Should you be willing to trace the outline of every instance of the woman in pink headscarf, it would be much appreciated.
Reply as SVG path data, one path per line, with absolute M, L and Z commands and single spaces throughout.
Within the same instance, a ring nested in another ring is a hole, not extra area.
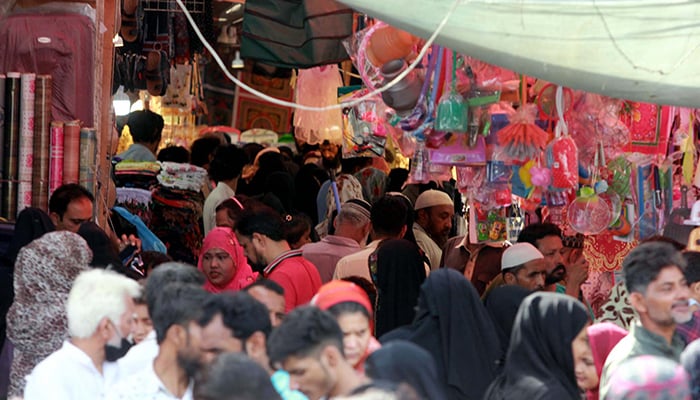
M 577 382 L 580 388 L 586 391 L 586 400 L 599 400 L 599 382 L 606 359 L 609 354 L 619 341 L 627 335 L 627 331 L 614 324 L 605 321 L 604 323 L 594 324 L 587 328 L 587 332 L 590 350 L 583 353 L 580 359 L 575 359 L 575 371 Z
M 201 250 L 198 265 L 198 269 L 204 273 L 207 280 L 203 288 L 212 293 L 218 293 L 224 291 L 237 291 L 254 282 L 257 278 L 257 273 L 254 273 L 248 263 L 243 249 L 238 242 L 235 235 L 229 227 L 215 227 L 205 238 Z

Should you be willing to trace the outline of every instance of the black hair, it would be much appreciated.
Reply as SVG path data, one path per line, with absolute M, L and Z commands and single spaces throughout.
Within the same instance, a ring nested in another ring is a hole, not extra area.
M 263 278 L 258 280 L 244 288 L 243 290 L 247 292 L 252 288 L 257 287 L 262 287 L 271 291 L 281 296 L 284 296 L 284 288 L 276 282 L 268 279 Z
M 689 285 L 693 283 L 700 282 L 700 252 L 694 251 L 685 251 L 682 255 L 687 264 L 685 271 L 685 276 L 687 281 Z
M 49 212 L 55 213 L 62 218 L 71 202 L 75 200 L 86 198 L 94 203 L 94 195 L 81 185 L 73 183 L 65 184 L 59 187 L 54 191 L 49 200 Z
M 281 216 L 272 209 L 267 208 L 256 211 L 247 211 L 243 213 L 236 226 L 236 231 L 243 236 L 251 237 L 255 233 L 264 235 L 275 241 L 280 241 L 285 240 L 284 233 L 284 222 Z
M 149 313 L 156 333 L 157 343 L 160 344 L 164 341 L 168 330 L 174 325 L 180 325 L 185 327 L 191 322 L 196 322 L 201 316 L 203 306 L 211 295 L 200 286 L 184 283 L 172 283 L 165 286 L 156 297 L 156 307 L 153 313 L 149 306 Z
M 561 237 L 561 229 L 557 225 L 549 223 L 535 223 L 527 226 L 522 230 L 518 237 L 517 243 L 529 243 L 539 249 L 537 241 L 546 237 L 553 236 Z
M 395 237 L 399 235 L 406 223 L 408 210 L 404 202 L 398 196 L 386 195 L 376 200 L 371 210 L 371 217 L 372 227 L 377 236 L 386 236 Z
M 409 173 L 408 169 L 398 168 L 394 168 L 388 173 L 386 188 L 386 192 L 401 192 L 404 185 L 408 179 Z
M 273 331 L 267 343 L 267 350 L 271 364 L 283 363 L 288 357 L 307 357 L 329 345 L 337 348 L 343 355 L 343 333 L 335 319 L 331 314 L 313 306 L 303 306 L 295 309 L 289 313 L 279 327 Z
M 256 400 L 260 399 L 273 400 L 282 400 L 272 383 L 266 370 L 261 366 L 242 353 L 222 353 L 209 365 L 202 369 L 195 379 L 194 392 L 194 398 L 198 400 Z
M 339 317 L 345 314 L 349 314 L 360 313 L 369 319 L 371 318 L 369 312 L 362 304 L 352 301 L 345 301 L 334 305 L 326 310 L 337 319 Z
M 277 146 L 278 149 L 285 160 L 286 161 L 292 161 L 293 163 L 294 154 L 291 148 L 287 146 Z
M 84 222 L 79 228 L 78 233 L 86 242 L 92 251 L 93 257 L 90 266 L 102 268 L 105 268 L 111 265 L 118 270 L 123 268 L 122 260 L 120 260 L 117 248 L 115 244 L 109 237 L 106 232 L 92 221 Z
M 656 279 L 661 271 L 666 268 L 671 266 L 675 266 L 685 272 L 686 262 L 679 251 L 674 248 L 671 244 L 663 242 L 649 242 L 641 244 L 632 250 L 623 261 L 623 275 L 626 287 L 629 292 L 634 292 L 645 293 L 649 284 Z
M 133 298 L 134 305 L 147 305 L 145 294 L 145 293 L 142 292 L 141 295 L 135 298 Z
M 255 198 L 240 194 L 235 194 L 235 200 L 231 198 L 225 200 L 215 208 L 217 212 L 225 209 L 229 217 L 234 221 L 238 221 L 244 212 L 254 212 L 268 208 L 266 205 L 259 200 Z
M 246 143 L 242 148 L 242 149 L 246 156 L 247 162 L 247 163 L 251 164 L 255 161 L 254 160 L 258 153 L 264 149 L 264 146 L 258 143 Z
M 167 262 L 160 265 L 155 269 L 151 273 L 147 278 L 144 291 L 149 312 L 153 316 L 156 307 L 158 294 L 163 291 L 164 287 L 170 284 L 176 283 L 189 284 L 196 286 L 200 286 L 204 285 L 206 278 L 196 267 L 187 264 L 176 262 Z
M 676 250 L 681 251 L 685 250 L 686 246 L 683 244 L 671 238 L 659 235 L 655 235 L 647 238 L 641 241 L 641 243 L 658 242 L 662 242 L 667 243 L 672 245 Z
M 358 276 L 348 276 L 341 279 L 341 280 L 353 283 L 360 287 L 367 295 L 370 301 L 370 304 L 374 306 L 376 303 L 377 296 L 377 292 L 376 288 L 373 283 L 365 278 Z
M 292 245 L 300 241 L 304 234 L 307 230 L 311 236 L 315 232 L 313 228 L 311 218 L 301 212 L 297 214 L 289 214 L 284 217 L 284 233 L 286 241 L 291 245 Z
M 209 163 L 214 152 L 222 143 L 219 137 L 211 135 L 205 135 L 193 141 L 190 147 L 190 163 L 196 166 L 203 167 Z
M 147 275 L 151 273 L 152 270 L 161 265 L 165 263 L 173 261 L 173 259 L 167 254 L 156 251 L 143 251 L 140 253 L 143 264 L 143 269 Z
M 240 177 L 243 167 L 247 161 L 244 152 L 235 145 L 224 145 L 216 148 L 213 158 L 209 165 L 209 177 L 216 182 L 226 181 Z
M 169 146 L 160 150 L 157 155 L 157 160 L 161 162 L 190 163 L 190 153 L 188 149 L 182 146 Z
M 400 194 L 390 194 L 390 196 L 395 198 L 402 202 L 407 209 L 405 222 L 404 224 L 407 228 L 403 238 L 404 239 L 417 244 L 417 243 L 412 227 L 413 227 L 415 218 L 414 217 L 415 211 L 414 213 L 413 203 L 405 195 L 398 193 Z
M 524 264 L 520 264 L 506 269 L 503 269 L 501 272 L 503 278 L 505 279 L 506 272 L 507 273 L 509 273 L 515 275 L 513 276 L 517 276 L 518 272 L 526 265 Z
M 233 293 L 222 293 L 211 296 L 208 301 L 204 304 L 201 317 L 198 322 L 200 326 L 205 327 L 219 314 L 222 316 L 223 323 L 226 328 L 230 329 L 235 338 L 243 340 L 247 339 L 254 333 L 259 331 L 263 333 L 266 337 L 271 333 L 272 327 L 267 307 L 247 293 L 241 291 Z
M 135 143 L 156 143 L 160 142 L 163 128 L 164 128 L 164 120 L 162 116 L 149 110 L 140 110 L 132 112 L 128 115 L 127 125 L 129 126 L 129 131 Z

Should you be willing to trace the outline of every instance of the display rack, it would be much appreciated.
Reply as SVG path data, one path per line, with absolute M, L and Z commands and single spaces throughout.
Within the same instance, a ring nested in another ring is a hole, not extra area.
M 143 7 L 144 11 L 177 12 L 182 12 L 175 0 L 151 0 L 144 2 Z M 195 14 L 204 13 L 205 4 L 205 0 L 183 0 L 184 5 L 191 14 Z

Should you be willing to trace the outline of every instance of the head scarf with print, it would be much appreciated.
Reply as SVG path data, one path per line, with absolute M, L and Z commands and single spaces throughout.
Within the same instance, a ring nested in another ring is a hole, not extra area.
M 600 378 L 607 357 L 620 340 L 626 336 L 628 332 L 622 328 L 610 322 L 596 323 L 587 328 L 587 332 L 597 375 Z M 598 386 L 595 389 L 586 391 L 586 396 L 587 400 L 599 400 L 599 395 Z
M 503 373 L 492 383 L 483 399 L 487 400 L 526 399 L 530 400 L 557 399 L 580 399 L 580 394 L 575 377 L 572 342 L 588 322 L 588 313 L 584 305 L 574 298 L 563 294 L 544 292 L 537 292 L 528 296 L 521 305 L 517 314 Z
M 693 400 L 700 400 L 700 340 L 695 340 L 688 345 L 684 350 L 681 356 L 681 362 L 690 375 L 690 379 L 691 393 Z
M 682 366 L 674 361 L 664 357 L 645 355 L 628 359 L 617 367 L 610 377 L 610 388 L 606 395 L 605 400 L 691 400 L 691 395 L 688 373 Z
M 67 320 L 65 309 L 65 303 L 74 280 L 80 273 L 89 269 L 93 255 L 86 241 L 77 234 L 67 231 L 58 231 L 45 234 L 27 245 L 20 250 L 16 260 L 14 278 L 15 298 L 7 316 L 7 335 L 14 345 L 14 357 L 11 370 L 11 395 L 21 396 L 24 385 L 24 379 L 40 361 L 59 349 L 68 335 Z
M 224 291 L 236 291 L 245 287 L 254 282 L 257 278 L 257 273 L 254 273 L 248 263 L 243 249 L 238 242 L 235 235 L 231 229 L 227 227 L 216 227 L 210 231 L 205 238 L 202 246 L 198 263 L 198 269 L 207 275 L 203 268 L 203 259 L 206 252 L 211 249 L 216 248 L 223 250 L 229 255 L 233 262 L 233 267 L 235 271 L 231 280 L 223 286 L 214 285 L 208 278 L 203 288 L 212 293 L 218 293 Z
M 418 246 L 404 239 L 392 239 L 380 243 L 378 249 L 369 257 L 370 275 L 377 290 L 377 300 L 375 320 L 375 328 L 377 337 L 381 337 L 385 333 L 398 327 L 410 324 L 414 318 L 421 286 L 427 277 L 422 254 Z
M 439 269 L 431 273 L 421 288 L 415 320 L 408 330 L 407 339 L 428 351 L 436 361 L 439 382 L 444 385 L 448 399 L 480 399 L 490 383 L 496 375 L 498 359 L 500 355 L 500 345 L 495 328 L 473 285 L 460 273 L 452 269 Z
M 374 380 L 385 380 L 397 383 L 406 383 L 412 386 L 422 399 L 443 400 L 447 398 L 443 387 L 439 383 L 437 370 L 435 362 L 431 354 L 416 344 L 403 340 L 395 340 L 386 344 L 380 349 L 372 353 L 367 359 L 365 365 L 365 370 L 368 377 Z
M 365 291 L 354 283 L 340 280 L 332 280 L 321 287 L 316 295 L 312 298 L 311 303 L 321 309 L 326 311 L 339 304 L 349 302 L 356 303 L 363 307 L 367 312 L 369 316 L 370 335 L 374 334 L 373 312 L 373 308 Z M 374 336 L 371 336 L 367 347 L 363 355 L 353 367 L 359 372 L 364 372 L 364 367 L 365 361 L 370 354 L 381 346 Z

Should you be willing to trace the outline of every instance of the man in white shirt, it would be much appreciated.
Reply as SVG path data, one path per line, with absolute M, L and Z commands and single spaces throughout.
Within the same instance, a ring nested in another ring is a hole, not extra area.
M 146 282 L 144 291 L 149 315 L 154 315 L 156 306 L 157 295 L 169 284 L 176 283 L 182 283 L 193 284 L 197 286 L 202 286 L 205 281 L 204 275 L 194 267 L 186 264 L 175 262 L 168 262 L 160 265 L 151 272 Z M 158 344 L 156 338 L 156 333 L 154 328 L 146 337 L 142 342 L 132 347 L 125 356 L 118 360 L 119 368 L 123 376 L 127 376 L 142 369 L 147 366 L 151 365 L 158 353 Z
M 442 248 L 445 244 L 449 236 L 452 226 L 452 221 L 454 214 L 454 203 L 451 197 L 447 193 L 437 190 L 427 190 L 419 195 L 415 204 L 416 219 L 413 227 L 413 231 L 418 245 L 429 258 L 431 271 L 441 267 L 440 263 L 442 256 Z
M 75 281 L 67 299 L 66 308 L 70 339 L 64 342 L 63 347 L 38 364 L 27 378 L 27 384 L 24 391 L 24 400 L 42 400 L 46 399 L 59 400 L 98 400 L 105 398 L 106 388 L 118 378 L 119 371 L 115 363 L 106 361 L 106 346 L 120 346 L 122 340 L 130 331 L 134 306 L 132 299 L 140 295 L 140 287 L 137 282 L 113 272 L 100 269 L 95 269 L 81 273 Z
M 234 196 L 238 181 L 246 161 L 244 152 L 234 145 L 226 145 L 217 148 L 208 169 L 210 179 L 217 182 L 217 186 L 206 198 L 203 208 L 203 223 L 205 235 L 216 226 L 216 208 L 224 201 Z
M 372 208 L 370 218 L 372 229 L 372 238 L 375 239 L 362 250 L 353 254 L 348 255 L 340 259 L 337 264 L 333 275 L 333 279 L 340 279 L 351 276 L 358 276 L 366 279 L 370 282 L 372 282 L 369 271 L 368 260 L 369 256 L 375 251 L 380 242 L 389 239 L 397 239 L 402 238 L 407 229 L 406 223 L 408 210 L 404 202 L 396 196 L 386 195 L 376 201 Z
M 159 347 L 158 355 L 151 364 L 123 379 L 109 389 L 108 400 L 192 400 L 193 378 L 203 362 L 203 358 L 200 346 L 202 328 L 196 323 L 202 312 L 202 308 L 210 294 L 200 287 L 191 284 L 173 283 L 165 287 L 157 297 L 155 309 L 152 318 Z

